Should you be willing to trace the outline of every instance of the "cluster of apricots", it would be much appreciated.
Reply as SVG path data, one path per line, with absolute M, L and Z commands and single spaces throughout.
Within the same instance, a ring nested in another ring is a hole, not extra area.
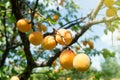
M 114 0 L 104 0 L 104 4 L 107 8 L 106 12 L 106 16 L 109 17 L 117 16 L 117 9 L 113 6 L 114 4 Z
M 71 43 L 72 39 L 72 34 L 66 29 L 61 29 L 57 30 L 55 34 L 54 35 L 50 35 L 43 37 L 42 30 L 44 33 L 47 29 L 45 25 L 42 24 L 35 27 L 39 29 L 38 31 L 34 31 L 29 34 L 28 38 L 30 43 L 36 46 L 41 44 L 43 48 L 43 49 L 50 50 L 56 47 L 57 43 L 61 44 L 62 45 L 69 45 Z M 17 27 L 19 31 L 24 32 L 22 33 L 29 32 L 32 28 L 32 24 L 26 19 L 21 19 L 17 21 Z M 56 22 L 57 21 L 59 17 L 57 16 L 59 15 L 54 15 L 53 18 Z
M 94 42 L 91 40 L 84 40 L 86 41 L 82 41 L 82 43 L 85 47 L 86 46 L 88 45 L 90 49 L 93 49 L 94 47 Z
M 18 20 L 16 24 L 17 28 L 20 32 L 26 33 L 27 32 L 32 32 L 30 33 L 29 33 L 28 38 L 29 42 L 34 45 L 36 46 L 41 45 L 43 49 L 47 50 L 51 50 L 56 47 L 57 44 L 64 45 L 69 45 L 72 41 L 72 35 L 70 31 L 66 29 L 62 29 L 56 30 L 54 34 L 52 35 L 48 35 L 44 37 L 43 35 L 43 31 L 44 33 L 47 29 L 45 25 L 43 24 L 38 25 L 35 27 L 39 30 L 33 31 L 32 30 L 32 24 L 28 21 L 30 20 L 25 19 L 21 19 L 19 20 Z M 89 56 L 84 53 L 79 54 L 75 54 L 71 49 L 65 49 L 65 50 L 61 52 L 61 54 L 59 58 L 60 62 L 62 68 L 67 69 L 67 70 L 72 68 L 72 67 L 76 69 L 77 70 L 81 71 L 85 71 L 89 68 L 90 64 L 90 60 Z M 85 45 L 89 44 L 89 46 L 92 50 L 94 47 L 93 42 L 91 41 L 86 41 L 88 42 L 83 42 L 84 46 Z M 59 19 L 58 15 L 54 15 L 53 19 L 55 20 L 53 21 L 57 21 Z M 38 16 L 38 14 L 34 15 L 35 17 L 36 19 Z M 13 80 L 12 78 L 18 78 L 15 76 L 10 79 Z M 53 65 L 56 65 L 55 61 L 54 63 L 53 61 Z M 57 72 L 57 70 L 54 71 Z M 20 79 L 15 79 L 18 80 Z
M 65 50 L 61 52 L 59 59 L 60 60 L 60 64 L 63 68 L 68 70 L 72 68 L 74 68 L 79 71 L 83 72 L 89 69 L 90 63 L 90 59 L 88 55 L 84 53 L 76 54 L 70 49 L 65 49 Z

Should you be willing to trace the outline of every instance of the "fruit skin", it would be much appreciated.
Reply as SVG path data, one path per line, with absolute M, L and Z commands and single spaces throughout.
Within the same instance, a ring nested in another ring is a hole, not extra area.
M 113 8 L 108 8 L 106 11 L 106 16 L 109 17 L 117 16 L 117 9 L 116 9 L 112 7 Z
M 71 32 L 65 29 L 59 29 L 55 37 L 57 42 L 62 45 L 69 45 L 72 41 L 72 34 L 70 33 Z
M 88 43 L 90 49 L 93 49 L 94 47 L 94 42 L 91 40 L 89 40 Z
M 47 50 L 51 50 L 56 47 L 57 44 L 56 43 L 54 36 L 49 35 L 45 37 L 42 43 L 42 47 Z
M 76 70 L 84 72 L 83 71 L 89 70 L 88 69 L 90 65 L 90 59 L 86 54 L 82 53 L 81 54 L 77 54 L 73 60 L 73 66 Z
M 9 79 L 12 80 L 20 80 L 17 76 L 13 76 Z
M 41 44 L 43 40 L 43 36 L 41 32 L 37 31 L 34 32 L 33 32 L 29 35 L 29 39 L 30 43 L 31 43 L 36 46 Z
M 61 53 L 59 58 L 60 62 L 60 65 L 65 69 L 71 69 L 73 66 L 73 60 L 75 56 L 75 53 L 71 50 L 65 49 L 67 50 L 62 51 L 62 53 Z
M 28 20 L 24 19 L 19 19 L 21 20 L 18 20 L 16 24 L 19 31 L 23 32 L 27 32 L 31 30 L 31 26 L 33 25 L 29 24 Z
M 53 20 L 56 21 L 60 18 L 59 17 L 56 13 L 53 17 Z
M 114 0 L 104 0 L 104 2 L 105 6 L 110 7 L 112 7 L 113 3 L 114 5 Z

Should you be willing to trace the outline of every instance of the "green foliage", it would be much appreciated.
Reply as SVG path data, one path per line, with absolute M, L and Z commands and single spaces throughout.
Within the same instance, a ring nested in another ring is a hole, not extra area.
M 102 70 L 102 77 L 106 79 L 109 79 L 119 77 L 118 74 L 120 73 L 119 68 L 120 70 L 120 66 L 115 59 L 116 58 L 107 58 L 105 62 L 101 64 Z
M 108 57 L 115 57 L 115 52 L 113 52 L 107 49 L 102 49 L 101 54 L 102 52 L 103 57 L 106 59 Z

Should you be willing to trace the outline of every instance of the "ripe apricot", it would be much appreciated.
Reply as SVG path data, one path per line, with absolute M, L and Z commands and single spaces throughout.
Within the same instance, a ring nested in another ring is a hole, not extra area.
M 67 77 L 66 80 L 71 80 L 71 78 L 69 77 Z
M 90 58 L 88 57 L 89 56 L 83 53 L 79 54 L 77 54 L 73 60 L 73 67 L 77 70 L 81 71 L 85 71 L 89 68 L 90 64 Z
M 60 18 L 59 17 L 56 13 L 53 17 L 53 20 L 56 21 Z
M 49 35 L 45 37 L 42 43 L 42 46 L 44 49 L 51 50 L 56 47 L 56 42 L 54 36 Z
M 104 0 L 104 2 L 105 6 L 110 7 L 112 7 L 113 3 L 114 5 L 114 0 Z
M 59 29 L 55 37 L 57 42 L 62 45 L 69 45 L 71 43 L 72 39 L 72 34 L 70 33 L 71 32 L 65 29 Z
M 29 36 L 29 40 L 31 44 L 32 43 L 34 45 L 40 45 L 41 44 L 43 40 L 43 36 L 41 32 L 35 31 L 36 32 L 32 32 Z
M 93 49 L 94 47 L 94 42 L 91 40 L 89 40 L 88 43 L 90 49 Z
M 19 31 L 23 32 L 27 32 L 31 30 L 31 24 L 29 24 L 28 20 L 24 19 L 19 19 L 21 20 L 18 20 L 16 24 L 17 24 L 17 27 Z
M 75 56 L 75 53 L 71 50 L 65 49 L 67 50 L 62 51 L 62 53 L 61 53 L 59 58 L 60 62 L 60 65 L 65 69 L 71 69 L 73 66 L 73 60 Z
M 17 76 L 13 76 L 9 79 L 12 80 L 20 80 Z
M 117 15 L 117 9 L 116 9 L 112 7 L 113 8 L 108 8 L 106 11 L 106 16 L 108 17 L 112 17 Z

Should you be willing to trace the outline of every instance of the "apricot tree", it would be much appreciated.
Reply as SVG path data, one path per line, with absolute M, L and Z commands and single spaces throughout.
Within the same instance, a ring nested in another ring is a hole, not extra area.
M 118 12 L 120 8 L 120 1 L 118 0 L 100 0 L 97 6 L 92 10 L 85 16 L 78 17 L 78 10 L 80 9 L 78 5 L 75 4 L 75 0 L 37 0 L 33 1 L 29 0 L 1 0 L 0 7 L 0 60 L 1 79 L 3 80 L 5 79 L 9 79 L 9 77 L 10 76 L 17 75 L 18 76 L 20 80 L 28 80 L 33 71 L 33 69 L 41 67 L 51 67 L 53 63 L 60 55 L 65 50 L 70 50 L 70 54 L 72 51 L 76 51 L 75 54 L 82 52 L 86 53 L 88 55 L 93 55 L 91 52 L 92 50 L 95 51 L 94 44 L 94 40 L 90 40 L 86 39 L 84 41 L 80 41 L 81 36 L 84 36 L 84 33 L 90 29 L 93 25 L 101 24 L 102 23 L 106 25 L 105 34 L 108 31 L 114 32 L 116 30 L 114 29 L 119 29 L 119 22 L 120 18 Z M 107 50 L 105 49 L 100 52 L 104 56 L 106 56 L 105 53 L 107 52 L 111 53 Z M 102 15 L 102 16 L 98 14 L 103 10 L 106 12 Z M 3 75 L 5 70 L 6 70 L 6 75 L 10 75 L 9 76 L 5 76 Z M 9 66 L 15 67 L 9 70 L 8 71 Z M 74 62 L 74 67 L 75 65 L 79 66 L 80 65 Z M 88 58 L 88 63 L 87 70 L 90 63 Z M 61 12 L 61 8 L 65 10 Z M 70 68 L 71 66 L 72 65 L 70 61 Z M 67 67 L 68 68 L 66 63 L 65 67 Z M 84 60 L 82 64 L 84 65 Z M 13 70 L 15 69 L 19 71 L 17 71 Z M 107 56 L 112 56 L 110 55 L 112 54 L 108 55 Z M 41 60 L 37 59 L 41 58 Z M 77 58 L 78 60 L 79 62 L 79 58 Z M 80 58 L 80 62 L 82 62 L 81 60 Z M 14 74 L 11 73 L 14 72 Z M 86 47 L 81 47 L 84 46 Z

